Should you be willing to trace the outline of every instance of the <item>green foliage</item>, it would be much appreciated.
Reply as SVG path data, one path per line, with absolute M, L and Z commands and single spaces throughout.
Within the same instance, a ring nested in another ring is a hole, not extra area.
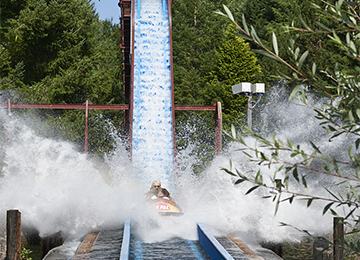
M 21 255 L 21 259 L 24 260 L 32 260 L 32 257 L 31 259 L 30 254 L 33 252 L 29 249 L 27 249 L 23 246 L 22 245 Z
M 89 116 L 89 152 L 95 156 L 102 157 L 106 154 L 108 155 L 114 152 L 116 147 L 115 137 L 114 134 L 119 133 L 121 128 L 123 127 L 124 119 L 124 115 L 123 111 L 90 111 Z
M 87 99 L 94 103 L 108 103 L 117 94 L 116 102 L 121 101 L 121 63 L 122 57 L 119 48 L 119 33 L 120 29 L 118 25 L 112 25 L 110 21 L 100 22 L 88 1 L 78 0 L 76 1 L 28 1 L 24 9 L 20 11 L 19 18 L 11 21 L 11 30 L 6 35 L 10 38 L 18 39 L 12 44 L 12 54 L 4 57 L 6 64 L 2 65 L 2 77 L 6 77 L 17 64 L 23 64 L 23 75 L 22 82 L 29 87 L 22 86 L 18 92 L 22 95 L 22 101 L 37 103 L 82 103 Z
M 12 33 L 18 40 L 15 45 L 16 50 L 11 58 L 14 64 L 24 60 L 25 66 L 25 83 L 30 84 L 34 82 L 38 82 L 49 75 L 55 76 L 59 67 L 65 69 L 77 62 L 80 56 L 88 54 L 91 43 L 90 41 L 92 30 L 89 30 L 95 21 L 95 17 L 90 6 L 86 1 L 78 0 L 74 1 L 27 1 L 25 8 L 21 10 L 18 18 L 12 21 Z
M 230 125 L 230 122 L 238 122 L 238 126 L 244 124 L 247 105 L 247 98 L 243 96 L 233 96 L 231 89 L 231 85 L 236 84 L 242 81 L 256 81 L 260 76 L 260 66 L 256 64 L 257 59 L 254 54 L 250 52 L 250 46 L 241 39 L 233 34 L 233 29 L 225 27 L 221 18 L 213 12 L 220 7 L 221 2 L 197 0 L 187 1 L 173 1 L 172 9 L 173 29 L 174 85 L 174 96 L 176 104 L 197 105 L 213 105 L 217 101 L 222 102 L 224 126 Z M 230 4 L 235 8 L 240 8 L 240 4 L 235 2 Z M 181 116 L 180 121 L 184 120 Z
M 250 52 L 250 45 L 242 38 L 234 35 L 234 26 L 228 26 L 225 36 L 222 40 L 219 49 L 219 58 L 216 73 L 217 78 L 222 84 L 221 100 L 223 107 L 223 120 L 225 129 L 229 129 L 230 122 L 239 126 L 246 119 L 245 116 L 247 108 L 247 97 L 244 95 L 235 95 L 232 93 L 231 86 L 243 82 L 251 82 L 256 83 L 261 77 L 261 68 L 257 63 L 257 59 L 254 53 Z
M 215 89 L 208 83 L 211 79 L 210 73 L 214 70 L 218 59 L 216 49 L 223 35 L 223 26 L 219 19 L 212 11 L 218 8 L 213 2 L 200 0 L 179 0 L 173 1 L 172 8 L 172 24 L 174 75 L 174 96 L 176 104 L 197 105 L 213 105 L 217 100 L 216 96 L 219 88 Z
M 254 54 L 255 53 L 250 52 L 250 47 L 248 43 L 246 43 L 244 39 L 235 35 L 234 34 L 235 29 L 230 25 L 227 30 L 219 48 L 219 59 L 217 69 L 217 73 L 219 80 L 227 85 L 233 85 L 245 80 L 255 80 L 257 75 L 261 73 L 261 68 L 257 63 L 257 59 Z
M 237 21 L 242 21 L 242 14 L 246 14 L 244 20 L 253 27 L 258 37 L 265 46 L 271 46 L 273 41 L 273 33 L 276 33 L 277 41 L 279 42 L 288 41 L 289 33 L 291 33 L 293 38 L 296 39 L 295 45 L 299 50 L 304 49 L 309 50 L 310 54 L 307 58 L 312 62 L 316 62 L 319 69 L 327 69 L 329 63 L 339 63 L 340 68 L 345 67 L 350 67 L 355 65 L 352 61 L 345 56 L 340 54 L 335 46 L 327 40 L 330 33 L 317 25 L 321 23 L 325 28 L 334 28 L 336 25 L 333 19 L 321 15 L 315 5 L 322 5 L 322 0 L 268 0 L 254 3 L 254 1 L 246 0 L 240 11 L 236 10 L 233 17 L 238 17 Z M 269 56 L 258 54 L 257 56 L 265 77 L 262 81 L 268 84 L 279 79 L 273 76 L 279 71 L 287 73 L 291 73 L 288 67 L 271 59 Z M 287 46 L 280 44 L 278 51 L 285 60 L 292 60 L 293 56 L 288 51 Z M 290 28 L 295 26 L 303 28 L 300 33 L 292 33 Z M 318 27 L 318 34 L 313 34 L 307 29 L 311 27 Z M 252 48 L 256 48 L 255 44 L 250 42 Z
M 22 62 L 21 62 L 17 64 L 16 64 L 13 69 L 11 69 L 7 75 L 3 77 L 0 77 L 0 91 L 3 90 L 7 90 L 12 88 L 24 86 L 23 81 L 24 67 Z
M 2 0 L 0 3 L 0 8 L 1 12 L 0 19 L 0 53 L 7 52 L 11 51 L 11 47 L 12 43 L 16 40 L 13 38 L 8 38 L 6 35 L 10 28 L 10 20 L 16 18 L 19 14 L 20 10 L 25 6 L 25 0 L 11 1 L 13 0 Z M 5 61 L 1 60 L 1 64 Z
M 360 220 L 358 209 L 360 205 L 359 195 L 360 189 L 360 168 L 358 151 L 360 142 L 360 81 L 358 64 L 360 60 L 359 21 L 360 1 L 332 1 L 322 1 L 318 5 L 314 5 L 317 15 L 311 24 L 303 22 L 300 27 L 288 26 L 288 41 L 278 41 L 277 34 L 272 34 L 271 44 L 265 44 L 259 36 L 254 28 L 243 19 L 240 25 L 236 23 L 229 9 L 225 7 L 225 13 L 217 12 L 229 18 L 237 28 L 239 33 L 257 47 L 256 52 L 262 54 L 287 67 L 287 71 L 278 71 L 277 78 L 295 86 L 288 99 L 295 98 L 314 111 L 320 125 L 331 134 L 330 141 L 342 135 L 350 144 L 347 150 L 347 155 L 340 153 L 334 157 L 329 158 L 316 143 L 316 140 L 309 140 L 310 151 L 288 140 L 278 139 L 274 133 L 270 139 L 257 134 L 249 132 L 257 141 L 256 145 L 249 144 L 247 139 L 233 127 L 228 135 L 231 139 L 243 145 L 243 152 L 254 163 L 270 168 L 274 173 L 269 184 L 260 170 L 249 175 L 241 172 L 236 169 L 222 169 L 227 173 L 237 178 L 236 184 L 249 182 L 254 185 L 247 191 L 248 195 L 261 186 L 270 192 L 265 197 L 273 200 L 276 204 L 275 213 L 282 202 L 292 203 L 295 199 L 305 200 L 309 208 L 316 199 L 326 203 L 322 211 L 323 214 L 330 213 L 336 216 L 343 216 L 345 225 L 350 227 L 353 233 L 357 233 Z M 320 38 L 327 35 L 322 44 L 323 49 L 329 48 L 330 53 L 336 50 L 341 57 L 338 64 L 329 59 L 326 63 L 321 57 L 317 60 L 319 53 L 301 44 L 304 38 Z M 322 196 L 311 194 L 309 187 L 311 178 L 320 178 L 326 176 L 335 180 L 331 187 L 323 187 L 329 196 Z M 348 254 L 353 255 L 360 252 L 358 243 L 347 243 L 345 248 Z M 309 93 L 322 97 L 323 102 L 320 107 L 312 103 L 308 97 Z M 298 185 L 302 187 L 302 192 L 297 190 Z M 279 49 L 287 50 L 286 54 L 282 53 Z M 352 62 L 341 62 L 347 59 Z
M 11 0 L 4 0 L 0 2 L 1 16 L 0 18 L 2 23 L 7 21 L 8 19 L 12 19 L 17 17 L 20 11 L 24 6 L 26 1 L 24 0 L 13 1 Z
M 289 243 L 285 243 L 282 245 L 283 249 L 283 258 L 289 260 L 313 260 L 313 248 L 312 241 L 308 239 L 304 239 L 299 242 Z
M 175 104 L 186 105 L 213 105 L 219 100 L 220 102 L 223 89 L 222 83 L 217 80 L 215 73 L 218 60 L 218 47 L 224 34 L 226 27 L 223 23 L 221 18 L 214 14 L 213 10 L 220 8 L 222 1 L 218 2 L 199 0 L 174 0 L 172 4 L 172 27 L 174 87 L 174 98 Z M 191 111 L 181 112 L 176 111 L 176 119 L 177 135 L 182 137 L 176 138 L 179 151 L 187 149 L 192 140 L 183 136 L 183 126 L 186 125 L 190 118 L 196 118 Z M 197 121 L 197 125 L 202 129 L 197 133 L 190 134 L 196 140 L 201 140 L 194 136 L 206 135 L 203 128 L 199 126 L 203 124 L 210 124 L 210 129 L 213 129 L 214 115 L 210 112 L 199 113 L 195 113 L 203 118 L 203 123 Z M 208 142 L 209 147 L 203 149 L 203 144 L 193 153 L 198 155 L 208 161 L 196 162 L 195 171 L 197 173 L 209 162 L 209 158 L 206 154 L 213 144 Z M 209 136 L 214 136 L 212 131 Z
M 97 16 L 90 1 L 84 0 L 47 1 L 45 0 L 37 1 L 29 0 L 18 6 L 17 11 L 8 10 L 12 15 L 7 18 L 8 28 L 2 31 L 4 36 L 8 41 L 11 52 L 3 46 L 0 55 L 0 84 L 2 90 L 13 88 L 17 91 L 2 91 L 6 98 L 12 98 L 12 102 L 37 103 L 57 103 L 82 104 L 87 100 L 93 104 L 123 104 L 122 81 L 122 53 L 120 47 L 120 28 L 118 24 L 113 24 L 109 21 L 100 21 Z M 45 125 L 40 131 L 46 136 L 59 138 L 72 141 L 82 147 L 84 143 L 84 111 L 48 110 L 43 110 L 38 112 Z M 104 146 L 96 148 L 89 142 L 89 147 L 94 153 L 109 152 L 112 148 L 111 142 L 107 136 L 101 136 L 94 130 L 89 137 L 93 142 Z M 106 113 L 103 119 L 119 123 L 119 111 Z M 99 123 L 96 129 L 100 132 L 107 130 L 107 123 Z M 98 116 L 91 114 L 95 117 L 89 117 L 89 123 Z

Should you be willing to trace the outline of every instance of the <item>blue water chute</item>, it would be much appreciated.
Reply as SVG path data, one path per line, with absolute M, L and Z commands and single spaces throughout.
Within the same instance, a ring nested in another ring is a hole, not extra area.
M 132 159 L 134 170 L 138 176 L 145 184 L 150 185 L 153 180 L 157 179 L 161 181 L 164 187 L 170 187 L 174 166 L 174 145 L 172 107 L 171 52 L 170 29 L 168 0 L 137 0 L 135 3 L 134 27 L 135 25 L 134 46 L 134 59 L 133 98 L 132 103 L 133 107 L 132 130 Z

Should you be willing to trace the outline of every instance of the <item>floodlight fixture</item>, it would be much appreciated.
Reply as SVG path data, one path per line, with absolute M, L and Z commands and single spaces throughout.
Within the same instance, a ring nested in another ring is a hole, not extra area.
M 243 82 L 232 86 L 232 90 L 233 94 L 250 93 L 252 92 L 252 84 L 248 82 Z
M 248 82 L 243 82 L 232 86 L 232 90 L 233 94 L 239 94 L 243 93 L 254 94 L 261 94 L 265 93 L 265 84 L 263 83 L 257 83 L 253 84 Z
M 254 83 L 256 84 L 252 84 L 251 89 L 252 93 L 259 94 L 261 94 L 265 93 L 265 84 L 263 83 Z
M 251 110 L 259 103 L 262 97 L 262 96 L 265 92 L 265 84 L 263 83 L 254 83 L 254 84 L 247 82 L 243 82 L 232 86 L 232 90 L 233 94 L 245 94 L 248 98 L 248 126 L 250 130 L 252 127 L 252 114 Z M 259 96 L 258 100 L 256 101 L 252 100 L 252 95 L 254 94 L 258 94 Z

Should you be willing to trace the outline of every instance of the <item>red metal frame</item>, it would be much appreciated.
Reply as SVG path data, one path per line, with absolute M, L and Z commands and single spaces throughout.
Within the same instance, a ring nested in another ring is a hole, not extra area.
M 222 111 L 221 102 L 217 101 L 216 104 L 215 123 L 215 155 L 220 155 L 222 150 Z
M 12 104 L 10 99 L 8 99 L 4 104 L 0 104 L 0 107 L 7 108 L 9 115 L 11 112 L 11 108 L 22 108 L 22 109 L 26 108 L 49 109 L 85 109 L 85 137 L 84 152 L 87 153 L 88 151 L 88 111 L 89 109 L 108 110 L 127 110 L 129 109 L 129 105 L 95 105 L 89 104 L 89 103 L 88 99 L 84 104 Z
M 86 116 L 85 117 L 85 146 L 84 148 L 85 154 L 88 150 L 88 110 L 119 110 L 128 111 L 130 106 L 126 104 L 120 105 L 94 105 L 89 103 L 88 100 L 83 104 L 13 104 L 9 98 L 4 104 L 0 104 L 0 108 L 7 108 L 9 115 L 12 108 L 17 109 L 27 109 L 31 108 L 42 109 L 85 109 Z M 177 110 L 181 111 L 185 110 L 200 111 L 215 111 L 215 151 L 217 156 L 221 151 L 221 147 L 222 139 L 221 141 L 222 131 L 222 120 L 221 103 L 217 102 L 214 106 L 206 106 L 174 105 L 174 111 Z
M 85 143 L 84 152 L 87 153 L 88 151 L 88 113 L 89 103 L 87 99 L 85 105 L 86 105 L 85 120 Z
M 4 104 L 0 104 L 0 107 L 7 108 L 9 113 L 11 112 L 11 108 L 28 108 L 47 109 L 86 109 L 86 103 L 82 104 L 16 104 L 10 103 L 10 99 Z M 122 105 L 98 105 L 88 104 L 88 109 L 96 110 L 94 109 L 103 110 L 128 110 L 130 106 L 126 104 Z
M 131 60 L 130 55 L 131 51 L 130 47 L 131 43 L 131 35 L 130 31 L 132 27 L 131 24 L 131 0 L 120 0 L 118 5 L 121 9 L 121 39 L 120 48 L 122 49 L 123 59 L 123 84 L 124 104 L 130 104 L 131 80 Z M 130 119 L 129 110 L 125 110 L 124 113 L 124 119 L 125 131 L 128 136 L 129 133 L 130 123 Z
M 133 116 L 133 106 L 132 102 L 133 98 L 134 76 L 134 71 L 135 70 L 131 69 L 130 98 L 129 104 L 131 105 L 130 107 L 129 120 L 129 124 L 130 148 L 130 159 L 132 155 L 132 136 L 133 124 L 132 120 Z M 132 67 L 133 69 L 134 61 L 134 46 L 135 42 L 134 38 L 135 32 L 135 3 L 132 2 L 131 19 L 131 28 L 132 32 L 131 45 L 131 61 Z

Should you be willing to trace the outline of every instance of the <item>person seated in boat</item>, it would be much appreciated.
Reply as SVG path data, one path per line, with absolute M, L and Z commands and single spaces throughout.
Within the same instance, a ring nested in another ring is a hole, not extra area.
M 169 191 L 164 188 L 161 188 L 158 193 L 157 196 L 157 198 L 164 199 L 171 199 L 171 197 Z
M 169 197 L 167 198 L 171 199 L 170 193 L 164 188 L 161 187 L 161 182 L 159 180 L 155 180 L 154 182 L 153 180 L 151 187 L 149 191 L 147 192 L 146 197 L 148 200 L 151 199 L 155 199 L 159 197 L 159 192 L 161 192 L 163 197 Z
M 148 199 L 153 199 L 157 198 L 157 195 L 159 191 L 162 187 L 161 186 L 161 182 L 159 180 L 155 180 L 154 182 L 153 180 L 150 190 L 147 192 L 146 197 Z

